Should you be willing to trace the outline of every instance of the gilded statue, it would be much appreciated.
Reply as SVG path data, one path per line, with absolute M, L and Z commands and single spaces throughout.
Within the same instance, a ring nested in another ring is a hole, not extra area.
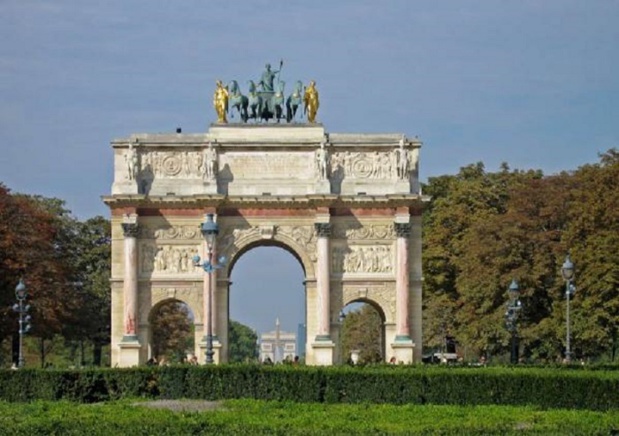
M 228 90 L 224 86 L 221 80 L 216 80 L 216 89 L 214 93 L 213 100 L 213 104 L 218 118 L 217 123 L 227 123 L 226 115 L 228 107 Z
M 315 123 L 316 116 L 319 106 L 319 97 L 318 92 L 315 86 L 315 81 L 312 80 L 307 88 L 306 88 L 303 101 L 304 101 L 304 112 L 307 113 L 307 118 L 309 123 Z

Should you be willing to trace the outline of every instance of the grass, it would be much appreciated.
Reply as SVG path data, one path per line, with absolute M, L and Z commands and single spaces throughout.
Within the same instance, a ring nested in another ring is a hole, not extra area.
M 219 409 L 206 411 L 181 411 L 144 407 L 143 400 L 123 400 L 112 402 L 89 404 L 79 404 L 67 402 L 50 402 L 14 403 L 0 402 L 0 435 L 100 435 L 121 434 L 144 435 L 212 434 L 273 435 L 350 435 L 473 434 L 555 434 L 559 435 L 586 434 L 613 434 L 619 431 L 619 411 L 602 412 L 558 409 L 544 410 L 534 407 L 486 406 L 402 405 L 292 403 L 288 402 L 248 400 L 224 400 Z

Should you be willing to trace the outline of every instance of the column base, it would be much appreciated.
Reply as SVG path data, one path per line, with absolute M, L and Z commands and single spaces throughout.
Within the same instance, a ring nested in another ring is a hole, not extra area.
M 140 365 L 140 357 L 141 345 L 138 340 L 136 336 L 124 336 L 122 340 L 119 344 L 120 351 L 119 356 L 118 367 L 131 367 Z
M 313 364 L 320 366 L 328 366 L 333 365 L 335 344 L 329 339 L 323 340 L 318 340 L 318 337 L 316 337 L 317 342 L 311 344 L 314 354 L 314 360 Z
M 214 336 L 213 338 L 213 342 L 212 346 L 214 354 L 213 355 L 213 364 L 220 364 L 221 354 L 222 343 Z M 199 343 L 200 352 L 198 358 L 198 362 L 201 364 L 206 364 L 206 358 L 207 344 L 205 340 Z
M 396 336 L 395 342 L 391 343 L 391 347 L 394 355 L 388 358 L 391 359 L 391 357 L 395 357 L 396 363 L 411 364 L 414 362 L 413 356 L 413 352 L 415 345 L 410 338 L 406 339 L 405 340 L 406 336 Z

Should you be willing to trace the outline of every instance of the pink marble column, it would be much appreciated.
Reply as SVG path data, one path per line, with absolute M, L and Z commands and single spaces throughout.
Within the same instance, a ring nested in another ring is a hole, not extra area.
M 395 229 L 397 237 L 396 242 L 396 337 L 396 341 L 410 341 L 409 308 L 409 272 L 408 249 L 408 242 L 411 232 L 411 225 L 408 223 L 395 223 Z
M 138 223 L 122 223 L 124 238 L 124 280 L 123 293 L 124 315 L 124 331 L 123 342 L 137 340 L 138 326 L 138 312 L 137 308 L 138 292 L 138 276 L 137 272 L 138 260 L 137 243 L 138 227 Z
M 331 228 L 329 223 L 315 223 L 315 228 L 317 232 L 317 281 L 318 325 L 318 330 L 316 338 L 317 341 L 330 341 L 330 270 L 329 247 L 329 239 Z

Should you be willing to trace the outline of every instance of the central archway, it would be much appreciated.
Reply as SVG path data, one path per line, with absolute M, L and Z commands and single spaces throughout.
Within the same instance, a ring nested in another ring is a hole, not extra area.
M 280 243 L 268 241 L 248 246 L 242 252 L 238 253 L 234 263 L 231 267 L 231 284 L 229 294 L 229 319 L 241 323 L 255 331 L 259 340 L 260 362 L 268 355 L 273 362 L 277 363 L 288 357 L 292 358 L 296 356 L 305 357 L 305 344 L 303 332 L 305 324 L 306 312 L 305 275 L 302 264 L 296 254 Z

